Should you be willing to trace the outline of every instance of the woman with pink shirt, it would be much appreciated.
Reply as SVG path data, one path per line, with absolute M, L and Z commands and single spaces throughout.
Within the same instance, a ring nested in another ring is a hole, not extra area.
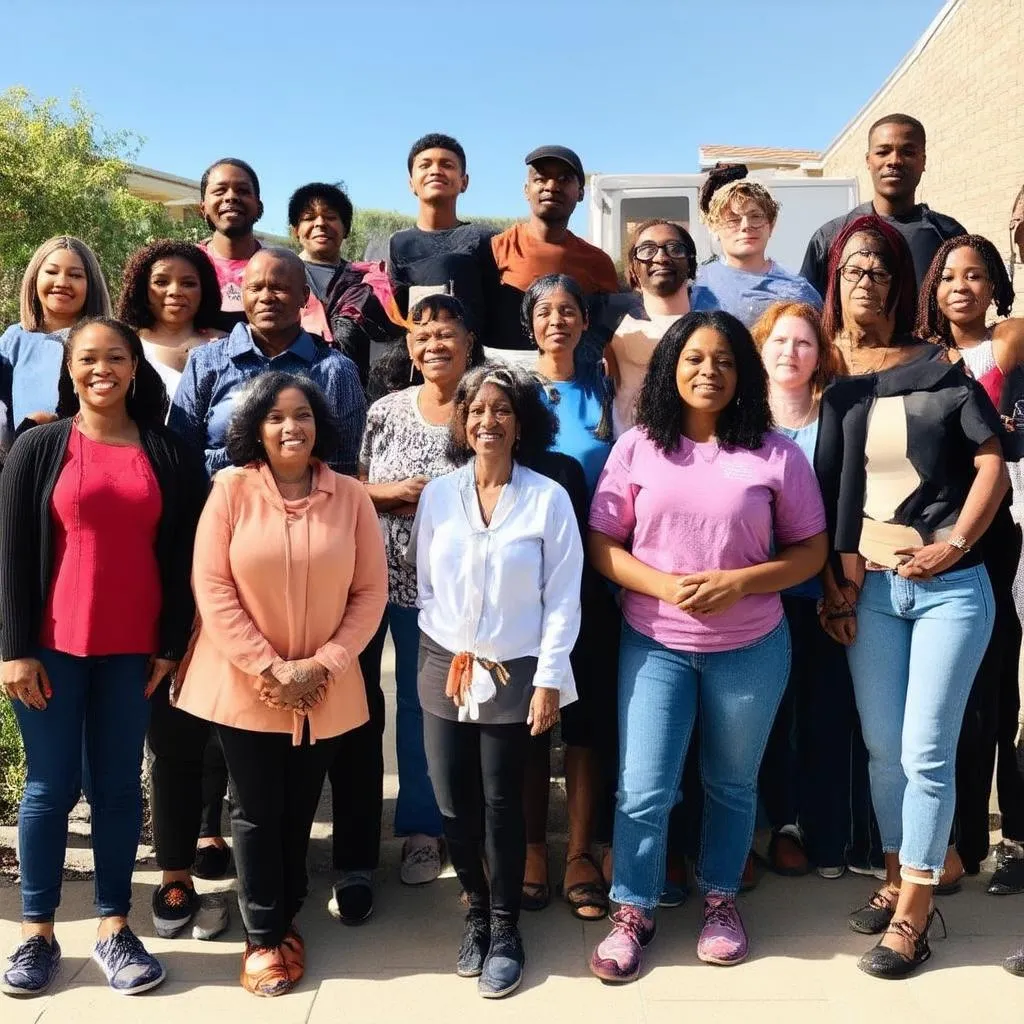
M 589 966 L 601 980 L 627 982 L 639 976 L 644 949 L 655 935 L 654 913 L 664 882 L 668 815 L 676 799 L 699 706 L 701 731 L 700 761 L 705 791 L 702 848 L 695 872 L 705 899 L 698 957 L 706 962 L 731 966 L 746 957 L 748 942 L 735 902 L 755 823 L 758 769 L 789 671 L 790 641 L 779 592 L 810 578 L 823 568 L 827 548 L 824 510 L 812 467 L 794 442 L 773 432 L 765 370 L 750 334 L 734 316 L 719 311 L 690 313 L 669 328 L 656 348 L 638 400 L 636 426 L 615 443 L 591 505 L 589 552 L 595 568 L 622 589 L 623 627 L 619 666 L 620 767 L 614 838 L 612 900 L 620 904 L 610 934 L 596 947 Z
M 336 429 L 322 392 L 306 378 L 271 371 L 254 379 L 240 398 L 226 440 L 232 466 L 217 475 L 196 536 L 193 583 L 201 623 L 176 706 L 216 725 L 232 780 L 232 838 L 239 879 L 239 903 L 247 937 L 240 980 L 248 992 L 272 997 L 289 991 L 304 974 L 305 947 L 293 923 L 308 888 L 305 864 L 310 830 L 326 772 L 336 752 L 336 737 L 368 721 L 368 709 L 357 657 L 376 631 L 387 597 L 386 561 L 376 513 L 360 482 L 331 471 L 321 458 L 337 446 Z

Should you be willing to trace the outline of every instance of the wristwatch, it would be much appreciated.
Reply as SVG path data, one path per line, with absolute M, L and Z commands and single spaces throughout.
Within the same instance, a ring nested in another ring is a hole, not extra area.
M 961 534 L 954 534 L 947 537 L 945 542 L 958 549 L 963 554 L 968 553 L 971 549 L 965 537 Z

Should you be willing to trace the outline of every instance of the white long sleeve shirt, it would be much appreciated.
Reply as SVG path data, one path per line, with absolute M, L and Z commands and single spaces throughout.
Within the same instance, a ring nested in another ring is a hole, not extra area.
M 483 521 L 475 489 L 473 460 L 466 467 L 427 483 L 421 495 L 412 535 L 418 582 L 419 627 L 437 643 L 451 652 L 467 651 L 496 662 L 534 655 L 538 660 L 533 686 L 560 689 L 560 707 L 578 699 L 569 657 L 580 627 L 580 590 L 584 551 L 569 494 L 558 484 L 516 463 L 487 526 Z

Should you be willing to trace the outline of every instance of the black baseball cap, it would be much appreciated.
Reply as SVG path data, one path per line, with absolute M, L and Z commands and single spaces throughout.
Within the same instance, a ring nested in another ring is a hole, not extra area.
M 562 162 L 571 167 L 578 179 L 581 186 L 585 184 L 585 176 L 582 163 L 578 155 L 567 147 L 555 145 L 548 145 L 539 147 L 530 152 L 525 159 L 526 165 L 531 165 L 543 159 L 554 159 Z

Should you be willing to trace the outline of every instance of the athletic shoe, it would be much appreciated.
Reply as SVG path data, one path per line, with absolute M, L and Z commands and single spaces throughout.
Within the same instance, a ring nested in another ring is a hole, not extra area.
M 173 881 L 159 887 L 153 894 L 152 903 L 152 919 L 157 935 L 162 938 L 173 938 L 183 931 L 192 921 L 198 912 L 200 905 L 200 898 L 193 888 L 181 881 Z
M 724 966 L 737 964 L 746 958 L 748 951 L 748 940 L 734 897 L 710 892 L 705 898 L 703 913 L 704 921 L 697 948 L 698 958 L 704 962 Z
M 404 885 L 421 885 L 429 883 L 437 879 L 441 872 L 442 866 L 440 847 L 440 838 L 423 835 L 417 835 L 407 838 L 403 846 L 400 879 Z
M 880 867 L 856 865 L 851 864 L 847 866 L 851 873 L 865 877 L 872 877 L 880 881 L 886 881 L 888 876 L 885 867 Z
M 229 926 L 228 898 L 224 892 L 200 894 L 199 899 L 200 904 L 197 914 L 193 920 L 192 935 L 193 939 L 207 941 L 214 939 L 224 932 Z
M 835 866 L 820 866 L 815 869 L 820 878 L 830 880 L 834 880 L 843 877 L 847 869 L 845 865 L 839 865 Z
M 61 961 L 61 949 L 55 937 L 48 941 L 43 935 L 34 935 L 18 945 L 9 957 L 8 968 L 0 981 L 0 991 L 11 996 L 34 996 L 42 993 L 49 987 L 60 971 Z
M 611 916 L 612 929 L 608 936 L 596 947 L 590 961 L 590 970 L 600 979 L 611 982 L 628 982 L 634 980 L 639 974 L 642 966 L 643 952 L 655 936 L 656 926 L 653 917 L 645 915 L 641 909 L 624 904 L 620 910 Z
M 456 974 L 460 977 L 476 977 L 480 975 L 491 944 L 491 927 L 488 912 L 471 910 L 466 917 L 463 935 L 457 959 Z
M 96 943 L 92 957 L 102 968 L 112 989 L 119 994 L 134 995 L 153 989 L 165 980 L 166 972 L 158 960 L 149 953 L 127 925 L 106 939 Z

